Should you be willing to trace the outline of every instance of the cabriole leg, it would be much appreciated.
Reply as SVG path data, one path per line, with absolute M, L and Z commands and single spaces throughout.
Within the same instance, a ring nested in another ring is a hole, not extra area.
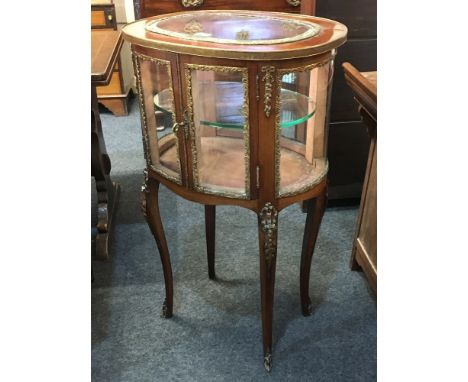
M 304 316 L 309 316 L 312 310 L 310 297 L 309 296 L 309 288 L 310 270 L 312 258 L 322 218 L 324 213 L 327 201 L 327 192 L 325 189 L 324 192 L 316 198 L 310 200 L 307 204 L 307 215 L 304 233 L 302 249 L 300 269 L 300 291 L 302 311 Z
M 258 220 L 259 224 L 260 269 L 261 293 L 262 332 L 263 336 L 264 366 L 268 372 L 272 367 L 272 331 L 273 313 L 274 289 L 276 262 L 277 242 L 277 211 L 271 203 L 266 203 L 260 212 Z
M 161 219 L 158 198 L 159 187 L 160 183 L 156 180 L 148 177 L 147 169 L 145 172 L 145 183 L 142 187 L 142 210 L 145 216 L 149 226 L 153 234 L 159 251 L 163 269 L 165 284 L 166 297 L 162 308 L 161 317 L 168 318 L 172 317 L 173 307 L 173 284 L 172 271 L 169 253 Z

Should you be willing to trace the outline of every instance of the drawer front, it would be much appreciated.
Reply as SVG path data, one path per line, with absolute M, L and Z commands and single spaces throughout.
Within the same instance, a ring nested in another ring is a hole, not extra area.
M 113 72 L 111 79 L 108 85 L 106 86 L 100 86 L 96 88 L 98 97 L 99 96 L 110 95 L 118 95 L 123 93 L 123 91 L 120 80 L 119 72 Z
M 136 15 L 137 18 L 143 18 L 166 13 L 181 11 L 210 9 L 221 10 L 231 10 L 235 9 L 246 10 L 274 11 L 296 13 L 300 12 L 300 0 L 210 0 L 135 0 L 135 6 L 137 14 L 139 9 L 141 15 Z
M 117 29 L 117 27 L 114 4 L 107 5 L 91 5 L 91 29 Z

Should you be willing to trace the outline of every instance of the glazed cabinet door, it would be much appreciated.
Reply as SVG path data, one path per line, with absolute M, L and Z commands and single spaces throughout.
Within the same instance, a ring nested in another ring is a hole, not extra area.
M 184 117 L 181 106 L 180 91 L 180 85 L 177 73 L 177 55 L 167 52 L 160 52 L 139 47 L 132 47 L 135 72 L 139 94 L 139 99 L 142 123 L 143 142 L 147 166 L 162 176 L 181 185 L 186 184 L 184 136 Z
M 180 70 L 183 81 L 183 101 L 189 122 L 189 126 L 187 138 L 187 157 L 189 186 L 200 192 L 231 198 L 252 199 L 251 184 L 251 117 L 249 111 L 249 89 L 251 85 L 249 79 L 249 68 L 245 66 L 238 66 L 239 62 L 226 60 L 204 60 L 202 64 L 196 57 L 182 57 L 180 65 Z

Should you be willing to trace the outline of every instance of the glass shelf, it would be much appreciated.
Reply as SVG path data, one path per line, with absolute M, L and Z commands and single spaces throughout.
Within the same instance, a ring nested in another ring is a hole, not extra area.
M 200 124 L 217 128 L 240 129 L 244 129 L 244 117 L 242 112 L 243 102 L 243 85 L 237 82 L 219 81 L 215 81 L 215 90 L 217 95 L 216 110 L 216 120 L 201 120 Z M 312 99 L 302 94 L 286 89 L 281 89 L 281 107 L 280 128 L 286 128 L 301 124 L 311 118 L 315 114 L 316 106 Z M 155 110 L 172 115 L 172 95 L 167 90 L 163 90 L 154 97 Z M 194 95 L 194 97 L 201 96 L 212 90 L 213 82 L 201 82 L 199 85 L 199 95 Z

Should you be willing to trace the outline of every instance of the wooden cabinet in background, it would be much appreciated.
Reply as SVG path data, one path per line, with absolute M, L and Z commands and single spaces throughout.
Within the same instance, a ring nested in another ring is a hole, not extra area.
M 301 0 L 212 0 L 134 0 L 136 18 L 143 18 L 168 13 L 184 11 L 199 10 L 218 10 L 222 11 L 235 9 L 246 10 L 274 11 L 279 12 L 299 13 L 301 6 Z M 315 3 L 315 0 L 310 0 L 309 3 Z
M 376 292 L 377 290 L 377 72 L 360 72 L 349 63 L 344 63 L 343 66 L 346 81 L 353 93 L 358 104 L 358 109 L 367 128 L 370 138 L 370 145 L 366 171 L 361 199 L 356 232 L 355 236 L 350 264 L 352 270 L 356 270 L 362 268 L 368 279 L 371 288 Z
M 121 58 L 119 56 L 115 65 L 112 71 L 113 71 L 109 84 L 106 86 L 97 87 L 97 92 L 98 102 L 103 105 L 115 115 L 118 116 L 124 116 L 128 115 L 127 104 L 127 97 L 130 90 L 130 86 L 125 86 L 122 70 Z M 91 4 L 91 29 L 108 29 L 117 30 L 117 23 L 115 9 L 115 5 L 112 3 L 104 3 L 100 4 Z

